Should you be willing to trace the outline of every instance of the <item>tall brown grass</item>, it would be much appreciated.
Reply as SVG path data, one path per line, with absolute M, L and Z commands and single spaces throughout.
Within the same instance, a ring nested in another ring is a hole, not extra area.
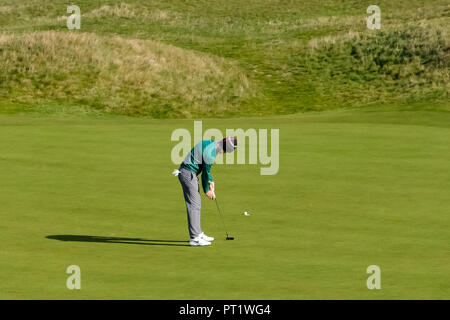
M 107 112 L 130 115 L 143 115 L 157 117 L 182 117 L 219 115 L 223 112 L 231 112 L 238 107 L 238 102 L 251 94 L 248 79 L 237 66 L 225 59 L 148 40 L 138 40 L 115 37 L 103 37 L 88 33 L 47 31 L 21 35 L 0 35 L 0 98 L 7 99 L 12 96 L 15 101 L 30 103 L 59 99 L 66 99 Z

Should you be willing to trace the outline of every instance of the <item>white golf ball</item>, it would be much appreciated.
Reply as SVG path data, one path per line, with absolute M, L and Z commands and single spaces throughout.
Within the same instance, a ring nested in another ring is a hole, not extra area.
M 246 210 L 244 213 L 245 216 L 249 216 L 250 215 Z

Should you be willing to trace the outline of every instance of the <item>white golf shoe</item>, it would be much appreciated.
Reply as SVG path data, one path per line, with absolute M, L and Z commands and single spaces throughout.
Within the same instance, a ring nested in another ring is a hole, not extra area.
M 191 239 L 190 238 L 189 245 L 192 246 L 207 246 L 211 245 L 211 242 L 208 241 L 204 239 L 200 236 L 200 235 L 195 238 Z
M 214 237 L 210 237 L 206 235 L 202 232 L 199 236 L 200 237 L 204 240 L 209 241 L 207 242 L 211 242 L 214 241 Z

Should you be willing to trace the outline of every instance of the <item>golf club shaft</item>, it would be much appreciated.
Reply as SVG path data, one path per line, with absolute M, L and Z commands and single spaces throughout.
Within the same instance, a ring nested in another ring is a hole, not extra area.
M 222 215 L 221 211 L 218 204 L 217 198 L 215 198 L 216 207 L 217 207 L 221 221 L 226 233 L 227 238 L 229 237 L 228 234 L 226 226 L 223 218 Z

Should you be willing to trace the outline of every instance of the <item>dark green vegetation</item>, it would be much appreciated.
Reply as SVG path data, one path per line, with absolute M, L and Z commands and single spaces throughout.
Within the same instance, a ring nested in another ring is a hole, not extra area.
M 3 33 L 0 39 L 0 112 L 18 112 L 95 114 L 109 113 L 160 118 L 175 117 L 209 117 L 241 115 L 250 116 L 293 113 L 300 111 L 396 104 L 403 109 L 421 109 L 425 103 L 428 109 L 448 110 L 449 72 L 450 63 L 448 29 L 450 8 L 447 1 L 378 1 L 382 17 L 380 32 L 368 30 L 365 23 L 367 3 L 356 1 L 255 1 L 221 0 L 212 2 L 203 0 L 189 1 L 77 1 L 82 13 L 82 30 L 68 31 L 66 27 L 66 6 L 72 2 L 42 0 L 38 1 L 2 0 L 0 4 L 0 27 Z M 31 34 L 50 30 L 56 33 Z
M 85 120 L 33 119 L 16 116 L 0 116 L 0 145 L 5 146 L 0 157 L 1 192 L 0 233 L 0 298 L 60 298 L 247 299 L 444 299 L 450 296 L 450 284 L 448 245 L 450 239 L 449 208 L 450 116 L 442 112 L 361 112 L 329 111 L 317 114 L 251 119 L 207 120 L 203 128 L 262 128 L 277 125 L 280 130 L 280 172 L 274 176 L 260 176 L 258 165 L 215 165 L 213 169 L 220 204 L 227 221 L 229 232 L 237 240 L 227 241 L 213 202 L 203 197 L 203 229 L 218 239 L 211 248 L 185 248 L 187 237 L 186 216 L 181 189 L 176 178 L 169 174 L 175 166 L 167 159 L 172 146 L 166 142 L 174 128 L 192 128 L 192 122 L 183 120 Z M 65 289 L 66 269 L 71 264 L 79 265 L 82 273 L 82 287 L 80 291 Z M 382 272 L 382 290 L 368 290 L 366 268 L 371 264 L 380 265 Z M 247 210 L 252 216 L 242 216 Z

